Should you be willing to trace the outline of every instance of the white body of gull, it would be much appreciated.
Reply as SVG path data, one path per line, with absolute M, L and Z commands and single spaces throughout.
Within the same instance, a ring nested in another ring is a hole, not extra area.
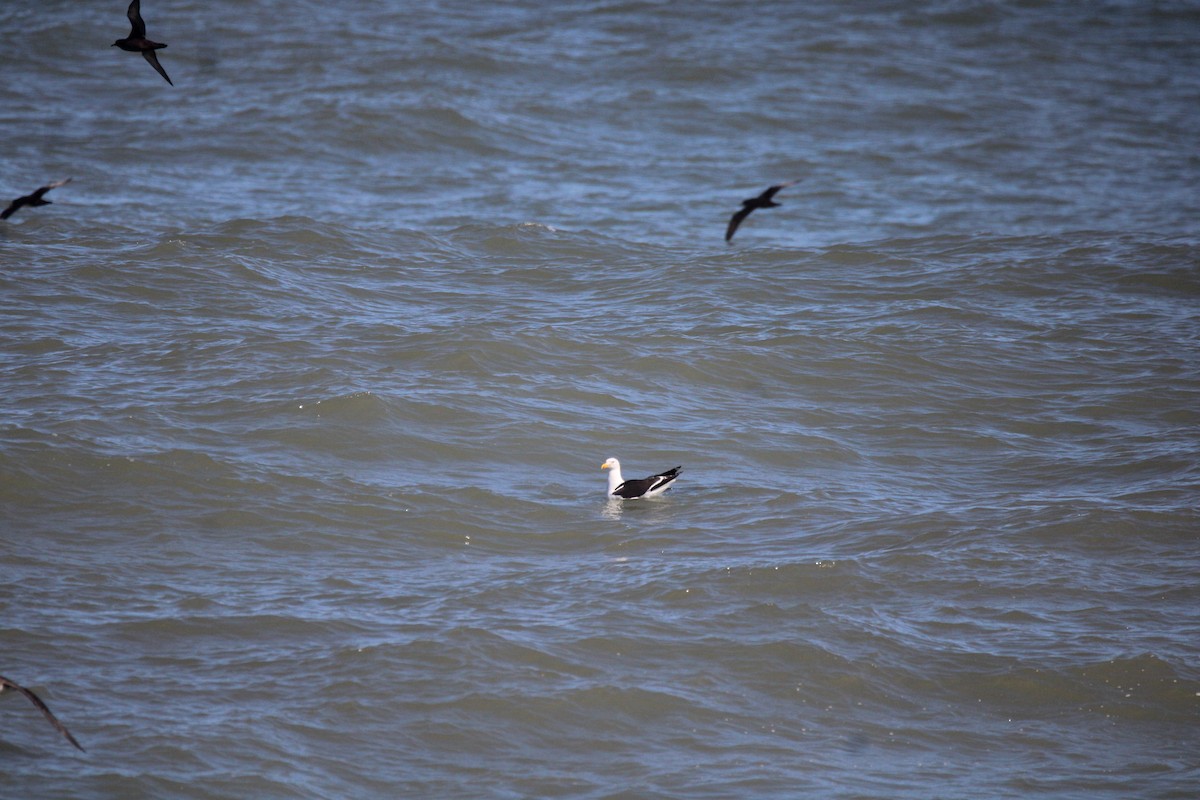
M 651 497 L 661 494 L 669 489 L 678 476 L 683 467 L 679 466 L 647 478 L 627 480 L 623 478 L 620 463 L 616 458 L 609 458 L 602 464 L 602 469 L 608 469 L 608 496 L 623 499 L 642 499 Z

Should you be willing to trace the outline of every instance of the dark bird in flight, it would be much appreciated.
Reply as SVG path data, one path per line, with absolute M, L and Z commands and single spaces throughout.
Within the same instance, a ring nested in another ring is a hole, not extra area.
M 742 208 L 732 215 L 725 234 L 725 242 L 730 242 L 735 232 L 746 217 L 753 211 L 760 208 L 778 207 L 780 204 L 773 201 L 773 197 L 777 192 L 786 187 L 794 184 L 799 181 L 792 181 L 785 183 L 771 186 L 762 192 L 759 196 L 742 200 Z
M 127 16 L 133 26 L 128 38 L 116 40 L 112 45 L 131 52 L 140 52 L 151 65 L 172 87 L 173 83 L 159 62 L 155 50 L 167 47 L 166 44 L 158 43 L 145 38 L 146 30 L 145 24 L 140 14 L 140 0 L 132 0 L 127 11 Z
M 4 211 L 0 213 L 0 219 L 7 219 L 22 207 L 27 205 L 33 207 L 51 204 L 50 200 L 43 199 L 44 195 L 50 190 L 70 182 L 72 178 L 67 178 L 39 188 L 31 194 L 14 199 Z
M 12 690 L 22 693 L 34 706 L 38 708 L 52 725 L 75 747 L 81 751 L 86 752 L 69 731 L 55 716 L 41 699 L 32 691 L 3 676 L 0 676 L 0 694 Z

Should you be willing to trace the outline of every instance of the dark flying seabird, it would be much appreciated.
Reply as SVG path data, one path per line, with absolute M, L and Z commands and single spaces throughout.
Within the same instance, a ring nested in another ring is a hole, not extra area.
M 41 699 L 32 691 L 0 675 L 0 694 L 10 690 L 18 691 L 26 696 L 44 715 L 47 719 L 73 746 L 82 751 L 86 752 L 67 729 L 55 716 Z
M 27 205 L 34 207 L 50 204 L 53 202 L 42 198 L 49 191 L 70 182 L 72 178 L 67 178 L 42 187 L 30 194 L 12 200 L 10 204 L 0 215 L 0 219 L 6 219 L 22 207 Z
M 794 184 L 799 181 L 792 181 L 785 183 L 771 186 L 756 197 L 747 199 L 742 201 L 742 208 L 733 214 L 728 225 L 725 237 L 726 242 L 730 242 L 734 234 L 744 219 L 753 211 L 760 208 L 776 207 L 781 204 L 772 201 L 773 196 L 783 188 Z
M 627 480 L 623 479 L 620 463 L 616 458 L 609 458 L 602 464 L 602 469 L 609 469 L 608 484 L 608 496 L 624 499 L 642 499 L 652 497 L 667 491 L 678 476 L 682 468 L 678 466 L 659 474 L 647 478 Z
M 130 52 L 140 52 L 144 57 L 165 80 L 173 86 L 173 83 L 159 62 L 154 50 L 167 47 L 166 44 L 157 43 L 145 38 L 146 29 L 145 24 L 140 14 L 140 0 L 132 0 L 127 11 L 127 16 L 133 26 L 128 38 L 116 40 L 113 45 Z

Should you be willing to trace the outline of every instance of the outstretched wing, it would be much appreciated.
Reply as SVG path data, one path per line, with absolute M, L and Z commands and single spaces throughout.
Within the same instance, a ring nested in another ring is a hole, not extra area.
M 776 193 L 782 189 L 793 185 L 800 181 L 797 179 L 780 184 L 771 186 L 762 193 L 758 199 L 764 202 L 770 202 Z
M 0 219 L 7 219 L 28 201 L 28 196 L 24 196 L 12 200 L 6 209 L 2 212 L 0 212 Z
M 758 199 L 762 203 L 770 202 L 776 193 L 786 186 L 784 184 L 771 186 L 762 192 Z
M 27 202 L 41 200 L 43 196 L 49 191 L 70 182 L 73 178 L 67 178 L 39 188 L 26 198 Z
M 143 50 L 142 55 L 167 82 L 173 86 L 173 83 L 162 66 L 160 64 L 154 51 L 155 50 Z
M 0 686 L 18 691 L 28 698 L 33 705 L 38 708 L 52 725 L 74 746 L 81 751 L 86 752 L 69 731 L 55 716 L 41 699 L 32 691 L 10 680 L 0 676 Z
M 730 242 L 734 234 L 744 219 L 754 210 L 754 206 L 750 205 L 749 202 L 744 202 L 743 207 L 733 214 L 729 222 L 725 235 L 725 241 Z
M 140 14 L 140 0 L 132 0 L 127 10 L 127 16 L 132 25 L 132 29 L 129 38 L 133 39 L 144 38 L 146 33 L 146 29 L 145 24 Z

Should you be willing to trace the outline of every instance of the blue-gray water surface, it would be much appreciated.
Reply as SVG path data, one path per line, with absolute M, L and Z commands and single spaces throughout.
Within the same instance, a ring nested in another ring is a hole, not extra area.
M 17 693 L 0 697 L 0 798 L 22 798 L 1195 798 L 1200 772 L 1200 10 L 1196 3 L 1010 1 L 689 3 L 613 0 L 498 3 L 145 0 L 141 10 L 172 87 L 138 55 L 109 46 L 130 31 L 123 0 L 0 4 L 0 203 L 69 176 L 74 179 L 0 223 L 0 673 L 36 691 L 87 750 L 77 752 Z M 609 502 L 600 464 L 615 455 L 632 478 L 684 465 L 675 489 L 652 501 Z M 754 211 L 727 245 L 724 227 L 743 199 L 791 179 L 774 208 Z

